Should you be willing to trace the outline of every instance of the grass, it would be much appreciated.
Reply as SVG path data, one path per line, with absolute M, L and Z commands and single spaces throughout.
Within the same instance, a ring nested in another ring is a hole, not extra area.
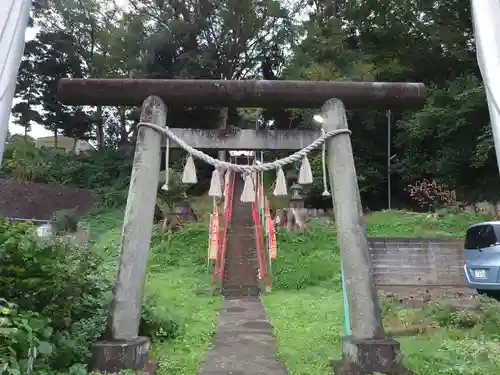
M 319 286 L 296 292 L 277 292 L 262 297 L 275 330 L 278 342 L 278 357 L 286 362 L 290 375 L 327 375 L 333 372 L 329 361 L 340 358 L 340 338 L 345 335 L 343 317 L 342 294 Z M 401 343 L 404 361 L 409 368 L 420 375 L 456 374 L 483 375 L 498 373 L 500 369 L 500 350 L 497 339 L 480 330 L 475 332 L 462 329 L 451 329 L 445 327 L 436 329 L 432 334 L 413 337 L 402 337 L 397 340 Z
M 277 335 L 279 357 L 285 361 L 291 375 L 326 375 L 332 372 L 330 360 L 340 358 L 340 339 L 345 334 L 343 315 L 343 300 L 340 288 L 340 272 L 337 241 L 334 226 L 328 223 L 318 223 L 301 233 L 279 232 L 278 258 L 273 266 L 274 284 L 278 290 L 262 298 Z M 441 323 L 432 334 L 400 338 L 405 364 L 419 375 L 457 374 L 478 375 L 497 373 L 500 368 L 500 350 L 496 340 L 500 337 L 488 332 L 495 331 L 492 325 L 483 325 L 472 330 L 461 327 L 450 327 L 448 323 Z M 377 237 L 422 237 L 461 238 L 470 224 L 487 219 L 487 217 L 464 213 L 446 214 L 441 219 L 435 219 L 425 214 L 391 211 L 374 213 L 366 217 L 367 235 Z M 428 318 L 423 311 L 397 308 L 383 309 L 385 322 L 391 326 L 418 323 Z M 499 317 L 498 308 L 495 304 L 490 313 L 485 315 L 487 319 Z
M 295 233 L 282 232 L 278 233 L 279 247 L 278 259 L 273 263 L 274 292 L 262 298 L 277 334 L 279 357 L 284 360 L 292 375 L 316 375 L 331 374 L 330 360 L 340 357 L 340 338 L 344 335 L 343 306 L 340 282 L 340 266 L 335 229 L 332 223 L 317 221 L 304 231 Z M 180 334 L 172 340 L 152 343 L 151 356 L 159 361 L 159 375 L 191 375 L 197 372 L 207 353 L 215 327 L 217 313 L 221 306 L 221 298 L 199 294 L 207 285 L 203 271 L 208 233 L 206 223 L 187 224 L 182 231 L 174 234 L 169 244 L 156 232 L 153 237 L 151 248 L 147 294 L 156 296 L 158 304 L 177 316 L 182 328 Z M 431 336 L 404 337 L 400 339 L 406 364 L 420 375 L 455 374 L 478 375 L 498 373 L 500 353 L 494 342 L 498 338 L 485 333 L 488 329 L 465 330 L 447 327 L 437 327 Z M 370 236 L 425 237 L 461 238 L 469 224 L 486 219 L 486 217 L 467 214 L 448 214 L 437 220 L 424 214 L 391 211 L 375 213 L 366 217 L 367 230 Z M 108 260 L 110 277 L 113 277 L 119 244 L 123 211 L 117 210 L 103 213 L 89 219 L 91 234 L 96 239 L 94 245 Z M 421 311 L 396 308 L 384 309 L 386 323 L 392 327 L 429 319 Z M 192 203 L 195 210 L 203 215 L 211 210 L 211 201 L 200 198 Z
M 172 341 L 153 343 L 151 351 L 151 356 L 159 361 L 159 375 L 192 375 L 197 373 L 200 365 L 206 357 L 208 349 L 211 343 L 212 336 L 215 331 L 216 318 L 221 305 L 221 299 L 217 297 L 196 295 L 200 288 L 206 283 L 200 274 L 185 268 L 173 269 L 163 274 L 157 273 L 151 274 L 147 291 L 155 293 L 159 296 L 159 303 L 166 306 L 180 313 L 184 324 L 183 334 Z
M 309 224 L 307 229 L 293 233 L 283 230 L 278 235 L 278 259 L 272 264 L 273 282 L 273 290 L 296 290 L 319 285 L 339 291 L 341 289 L 340 262 L 335 225 L 326 220 L 318 220 Z M 399 211 L 386 211 L 371 214 L 366 216 L 366 225 L 369 236 L 378 237 L 424 237 L 457 238 L 462 237 L 470 223 L 481 221 L 488 217 L 464 213 L 456 214 L 449 214 L 437 220 L 425 214 Z
M 422 336 L 402 338 L 399 340 L 401 344 L 407 366 L 418 374 L 429 375 L 436 375 L 440 374 L 455 375 L 461 374 L 474 375 L 487 375 L 498 373 L 500 369 L 500 353 L 498 347 L 498 343 L 492 340 L 478 339 L 468 337 L 460 332 L 454 332 L 443 329 L 435 333 L 431 336 Z
M 469 225 L 489 219 L 487 215 L 479 215 L 465 212 L 455 213 L 445 213 L 442 218 L 436 219 L 427 214 L 403 211 L 381 211 L 366 216 L 366 225 L 368 235 L 374 237 L 410 237 L 433 238 L 463 238 Z
M 206 195 L 202 195 L 202 196 L 191 198 L 190 201 L 191 206 L 195 212 L 198 217 L 198 221 L 208 222 L 210 213 L 212 213 L 213 209 L 213 198 Z
M 155 232 L 152 239 L 146 295 L 154 297 L 163 314 L 173 314 L 181 327 L 179 335 L 172 340 L 164 341 L 153 341 L 150 349 L 152 358 L 158 361 L 159 366 L 158 375 L 192 375 L 197 372 L 208 351 L 215 328 L 216 318 L 222 302 L 222 298 L 206 295 L 200 295 L 200 291 L 207 290 L 207 283 L 204 273 L 204 267 L 208 230 L 205 224 L 188 224 L 179 232 L 173 234 L 171 242 L 167 242 L 159 233 Z M 109 271 L 110 278 L 114 278 L 123 218 L 123 210 L 112 210 L 87 218 L 95 247 L 108 260 L 105 268 Z
M 291 375 L 309 375 L 332 374 L 330 360 L 334 358 L 335 353 L 340 353 L 340 339 L 344 334 L 342 296 L 340 292 L 318 287 L 313 287 L 300 291 L 281 291 L 263 296 L 262 299 L 270 318 L 275 331 L 278 342 L 278 356 L 286 363 Z

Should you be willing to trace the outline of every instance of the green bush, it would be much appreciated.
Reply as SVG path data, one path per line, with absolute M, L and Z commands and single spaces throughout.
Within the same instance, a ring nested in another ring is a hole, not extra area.
M 34 142 L 28 142 L 18 137 L 11 137 L 5 151 L 3 164 L 0 176 L 30 182 L 70 185 L 94 190 L 98 194 L 102 208 L 110 208 L 123 206 L 126 201 L 133 161 L 133 153 L 111 149 L 79 154 L 61 152 L 57 150 L 44 148 L 40 149 L 36 148 Z M 182 169 L 182 165 L 176 163 L 176 158 L 172 157 L 170 188 L 168 192 L 160 191 L 162 198 L 168 203 L 177 198 L 189 188 L 190 194 L 197 193 L 198 195 L 205 192 L 213 170 L 203 162 L 198 169 L 199 184 L 192 186 L 179 183 L 181 177 L 178 171 Z M 179 153 L 177 160 L 183 160 Z
M 2 298 L 16 305 L 19 319 L 26 321 L 26 326 L 35 333 L 39 332 L 33 327 L 34 321 L 45 334 L 51 330 L 50 342 L 54 350 L 47 359 L 47 364 L 56 369 L 64 369 L 75 363 L 82 363 L 87 361 L 89 353 L 88 344 L 100 337 L 105 327 L 107 310 L 111 286 L 101 271 L 102 258 L 90 249 L 73 245 L 57 237 L 49 240 L 37 238 L 33 225 L 29 223 L 13 223 L 0 219 L 0 285 L 2 285 Z M 25 360 L 29 346 L 25 343 L 20 342 L 19 347 L 12 353 L 21 363 Z
M 54 374 L 58 371 L 73 375 L 86 374 L 85 367 L 90 355 L 89 345 L 102 337 L 106 327 L 112 287 L 108 273 L 103 268 L 103 259 L 94 248 L 76 246 L 59 237 L 38 239 L 33 224 L 9 222 L 0 217 L 0 283 L 2 289 L 0 307 L 0 375 L 4 365 L 6 374 L 22 374 L 35 363 L 35 373 L 42 375 Z M 162 341 L 173 339 L 182 333 L 183 324 L 177 315 L 159 304 L 156 296 L 151 296 L 144 301 L 140 325 L 140 333 Z M 160 251 L 162 259 L 176 258 L 178 263 L 182 258 L 182 236 L 177 235 L 172 248 L 157 246 L 156 251 Z M 194 250 L 186 253 L 191 260 L 199 263 Z
M 76 208 L 74 209 L 67 209 L 56 211 L 52 216 L 51 224 L 53 232 L 58 234 L 65 233 L 73 233 L 77 231 L 78 227 L 79 216 L 77 212 Z
M 339 250 L 336 237 L 336 232 L 331 225 L 320 223 L 312 223 L 310 227 L 304 230 L 292 232 L 283 229 L 277 234 L 278 246 L 278 255 L 272 266 L 273 289 L 298 289 L 323 284 L 328 284 L 337 289 L 341 290 L 341 272 Z
M 179 336 L 182 332 L 183 327 L 179 317 L 166 307 L 159 304 L 157 295 L 149 295 L 144 302 L 141 314 L 141 321 L 139 330 L 139 334 L 142 336 L 150 337 L 159 341 L 165 341 L 173 339 Z
M 35 360 L 39 365 L 46 364 L 53 351 L 53 346 L 49 341 L 52 335 L 52 329 L 49 325 L 49 320 L 40 316 L 39 314 L 29 311 L 19 311 L 16 305 L 7 301 L 4 299 L 0 299 L 0 373 L 3 374 L 15 375 L 20 374 L 25 370 L 29 370 L 33 367 Z
M 125 187 L 120 184 L 115 184 L 117 185 L 99 187 L 93 188 L 99 198 L 99 205 L 98 209 L 116 208 L 121 207 L 126 203 L 128 191 L 128 182 Z
M 124 204 L 126 200 L 127 190 L 129 184 L 133 158 L 133 154 L 114 150 L 108 150 L 77 154 L 66 154 L 57 150 L 36 148 L 34 144 L 17 140 L 8 144 L 4 155 L 4 160 L 0 176 L 22 181 L 55 184 L 71 185 L 82 188 L 94 189 L 101 197 L 101 204 L 105 207 L 116 207 Z
M 51 317 L 54 327 L 58 329 L 70 329 L 73 322 L 93 316 L 101 306 L 110 287 L 109 283 L 100 273 L 101 258 L 96 252 L 84 247 L 74 246 L 62 238 L 54 237 L 49 240 L 37 238 L 34 228 L 30 223 L 11 223 L 1 219 L 0 224 L 0 264 L 4 265 L 0 270 L 0 283 L 3 287 L 4 298 L 15 303 L 23 310 L 32 310 Z

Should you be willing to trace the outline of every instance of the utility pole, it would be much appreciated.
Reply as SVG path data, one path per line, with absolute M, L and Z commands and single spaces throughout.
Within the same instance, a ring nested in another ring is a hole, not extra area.
M 387 183 L 388 205 L 388 209 L 391 210 L 391 158 L 392 160 L 391 153 L 391 114 L 392 116 L 391 110 L 387 110 L 386 112 L 387 122 L 387 179 L 388 185 Z

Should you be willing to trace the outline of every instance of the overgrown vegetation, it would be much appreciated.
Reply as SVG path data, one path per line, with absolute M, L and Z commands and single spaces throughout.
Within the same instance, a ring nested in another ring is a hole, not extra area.
M 403 349 L 406 362 L 417 373 L 433 375 L 438 374 L 490 374 L 496 372 L 500 366 L 500 353 L 497 346 L 500 333 L 499 326 L 500 315 L 497 301 L 483 296 L 468 304 L 453 303 L 444 301 L 433 301 L 418 309 L 408 309 L 390 300 L 384 300 L 383 304 L 386 311 L 385 322 L 386 327 L 411 326 L 419 326 L 426 327 L 422 334 L 412 337 L 399 337 Z
M 110 286 L 109 281 L 102 277 L 102 258 L 96 251 L 71 244 L 62 238 L 41 239 L 36 236 L 33 226 L 29 223 L 15 223 L 7 222 L 2 219 L 0 226 L 0 265 L 0 281 L 4 300 L 1 338 L 0 346 L 4 351 L 1 359 L 7 359 L 7 374 L 25 373 L 30 368 L 29 359 L 34 362 L 36 369 L 42 371 L 62 371 L 86 362 L 89 354 L 88 343 L 99 338 L 105 326 Z
M 104 207 L 122 207 L 126 197 L 132 163 L 131 147 L 137 136 L 138 108 L 65 106 L 55 99 L 58 80 L 63 77 L 111 77 L 249 79 L 291 79 L 377 81 L 422 81 L 429 86 L 429 97 L 423 109 L 412 111 L 393 110 L 392 183 L 395 206 L 437 211 L 432 215 L 397 212 L 378 213 L 367 217 L 368 232 L 375 236 L 461 237 L 469 223 L 483 218 L 440 206 L 484 199 L 498 201 L 498 176 L 484 89 L 476 62 L 469 0 L 430 0 L 422 1 L 368 0 L 357 2 L 314 0 L 215 1 L 131 0 L 126 10 L 115 0 L 51 0 L 35 3 L 32 19 L 37 35 L 26 44 L 17 82 L 13 121 L 24 129 L 25 137 L 10 136 L 0 176 L 24 181 L 71 185 L 96 190 Z M 3 224 L 0 245 L 0 286 L 7 286 L 0 317 L 0 353 L 9 374 L 32 372 L 43 374 L 84 372 L 83 365 L 88 356 L 88 343 L 102 335 L 118 247 L 122 210 L 103 212 L 90 220 L 91 244 L 81 247 L 60 238 L 39 242 L 29 224 Z M 331 373 L 327 361 L 342 332 L 339 258 L 335 232 L 330 223 L 319 223 L 300 233 L 279 233 L 279 256 L 273 267 L 275 293 L 264 298 L 278 333 L 281 353 L 294 375 Z M 188 224 L 167 243 L 155 232 L 151 250 L 150 274 L 141 331 L 155 338 L 153 351 L 160 360 L 162 374 L 193 375 L 204 354 L 212 332 L 218 298 L 194 296 L 203 283 L 201 278 L 207 238 L 206 227 Z M 402 340 L 409 366 L 426 375 L 497 373 L 497 352 L 490 348 L 485 322 L 461 312 L 448 312 L 454 319 L 444 322 L 435 311 L 436 324 L 460 332 L 462 340 L 439 328 L 434 336 Z M 363 204 L 373 210 L 386 207 L 387 155 L 387 116 L 383 109 L 349 111 L 348 116 L 354 134 L 352 141 Z M 312 111 L 269 108 L 254 116 L 254 110 L 237 109 L 219 110 L 203 108 L 169 108 L 167 126 L 209 128 L 224 126 L 286 129 L 313 128 Z M 77 155 L 35 148 L 27 133 L 37 124 L 54 133 L 56 148 L 59 134 L 94 141 L 99 151 Z M 309 202 L 331 208 L 331 200 L 322 198 L 321 160 L 319 153 L 309 155 L 316 181 L 305 190 Z M 170 192 L 160 194 L 160 203 L 169 204 L 187 190 L 174 175 Z M 56 232 L 75 231 L 76 220 L 61 212 L 54 222 Z M 199 163 L 199 184 L 188 192 L 205 192 L 212 169 Z M 172 151 L 171 168 L 178 172 L 183 161 L 182 152 Z M 268 151 L 265 160 L 273 160 L 282 153 Z M 468 323 L 477 334 L 460 331 Z M 296 166 L 289 166 L 287 176 L 294 176 Z M 495 309 L 480 312 L 487 317 Z M 266 176 L 266 184 L 275 178 Z
M 147 292 L 156 302 L 154 309 L 158 312 L 157 316 L 163 319 L 168 318 L 178 329 L 176 337 L 171 340 L 154 340 L 152 347 L 152 356 L 159 361 L 159 375 L 189 375 L 196 373 L 208 350 L 215 328 L 216 316 L 221 306 L 222 298 L 199 294 L 201 290 L 206 290 L 207 281 L 204 277 L 204 270 L 208 232 L 208 227 L 203 223 L 186 223 L 181 230 L 172 234 L 171 242 L 167 242 L 159 232 L 154 232 L 151 246 Z M 112 264 L 116 260 L 121 231 L 122 211 L 116 210 L 97 216 L 91 221 L 92 227 L 100 228 L 106 226 L 95 246 L 106 255 L 106 259 Z M 163 322 L 158 329 L 162 336 L 169 326 Z M 149 315 L 146 311 L 143 318 Z
M 338 291 L 341 284 L 339 252 L 335 224 L 327 221 L 318 221 L 310 223 L 307 229 L 296 232 L 281 230 L 278 235 L 279 243 L 277 260 L 272 264 L 273 282 L 273 289 L 288 290 L 302 289 L 312 286 L 324 286 Z M 375 237 L 394 237 L 461 238 L 471 223 L 484 220 L 487 216 L 464 213 L 446 212 L 440 219 L 428 214 L 403 211 L 385 211 L 366 216 L 366 223 L 368 234 Z
M 177 1 L 131 0 L 127 8 L 118 0 L 49 0 L 35 3 L 32 19 L 36 36 L 27 43 L 17 82 L 14 121 L 27 134 L 35 124 L 56 134 L 93 140 L 99 150 L 127 149 L 134 144 L 137 133 L 138 108 L 98 106 L 91 107 L 65 106 L 55 99 L 58 79 L 64 77 L 110 77 L 173 78 L 331 80 L 425 82 L 430 88 L 425 108 L 408 111 L 392 109 L 392 184 L 394 197 L 402 204 L 412 204 L 404 188 L 425 178 L 438 180 L 457 192 L 458 200 L 497 199 L 498 176 L 484 87 L 477 65 L 469 0 L 445 0 L 410 2 L 391 0 L 369 0 L 358 2 L 311 0 L 244 2 L 197 0 L 190 7 Z M 352 110 L 348 115 L 354 134 L 352 139 L 363 202 L 373 210 L 386 207 L 387 157 L 387 107 L 374 110 Z M 220 119 L 226 109 L 188 108 L 171 107 L 167 119 L 167 126 L 212 129 L 227 125 L 241 128 L 268 127 L 279 129 L 313 128 L 313 111 L 268 108 L 257 114 L 253 109 L 229 108 L 226 122 Z M 311 154 L 311 163 L 318 177 L 321 170 L 320 156 Z M 310 197 L 320 196 L 322 189 L 320 179 L 316 179 Z M 265 160 L 275 160 L 277 153 L 268 151 Z M 90 178 L 101 178 L 99 174 L 91 173 Z
M 94 190 L 98 194 L 100 208 L 107 208 L 120 207 L 125 204 L 129 185 L 133 159 L 133 154 L 122 150 L 107 149 L 103 151 L 90 152 L 78 154 L 72 153 L 65 153 L 58 150 L 43 148 L 36 148 L 32 139 L 16 135 L 9 137 L 6 147 L 0 177 L 14 179 L 18 181 L 42 183 L 53 185 L 67 185 Z M 181 183 L 179 172 L 183 163 L 180 159 L 170 164 L 169 191 L 158 190 L 159 200 L 168 206 L 175 200 L 183 197 L 187 191 L 192 197 L 205 192 L 204 187 L 200 190 L 200 186 L 189 186 Z M 198 176 L 202 187 L 209 177 L 204 171 L 210 168 L 199 168 Z
M 3 297 L 1 349 L 4 361 L 8 361 L 9 374 L 16 374 L 17 368 L 24 372 L 34 363 L 33 374 L 85 373 L 84 367 L 88 357 L 88 345 L 98 339 L 104 331 L 107 311 L 119 244 L 123 211 L 118 209 L 87 218 L 92 240 L 88 247 L 78 247 L 58 238 L 51 240 L 35 238 L 31 224 L 2 223 L 0 263 L 10 265 L 0 268 L 0 280 L 11 292 Z M 273 264 L 273 293 L 263 298 L 277 333 L 280 354 L 291 370 L 291 374 L 330 373 L 328 358 L 340 352 L 336 344 L 343 333 L 340 267 L 334 223 L 318 220 L 305 230 L 293 233 L 282 231 L 278 234 L 278 258 Z M 195 373 L 205 356 L 215 328 L 215 318 L 220 305 L 220 298 L 200 294 L 200 290 L 206 290 L 207 281 L 203 279 L 208 232 L 206 222 L 187 224 L 167 242 L 159 231 L 154 232 L 151 247 L 147 293 L 140 326 L 141 333 L 153 338 L 152 355 L 159 360 L 161 375 L 186 375 Z M 435 335 L 401 339 L 407 364 L 418 373 L 433 374 L 482 374 L 487 372 L 472 372 L 476 365 L 465 365 L 472 357 L 459 354 L 460 348 L 494 340 L 496 330 L 492 329 L 498 319 L 493 303 L 489 303 L 475 310 L 460 310 L 444 305 L 434 305 L 423 311 L 404 309 L 387 300 L 383 307 L 387 322 L 421 321 L 432 322 Z M 486 217 L 450 211 L 439 216 L 399 211 L 377 212 L 366 217 L 368 234 L 374 236 L 462 237 L 469 223 L 486 219 Z M 480 353 L 487 353 L 490 358 L 482 368 L 492 371 L 496 358 L 482 347 Z M 424 348 L 424 339 L 435 352 L 413 350 L 415 345 Z M 452 362 L 464 368 L 456 373 Z M 437 336 L 443 340 L 441 344 L 434 343 Z
M 278 258 L 273 264 L 273 293 L 263 296 L 263 300 L 277 335 L 279 357 L 285 361 L 291 375 L 331 374 L 330 360 L 340 357 L 340 339 L 344 334 L 343 309 L 339 254 L 334 225 L 330 223 L 316 223 L 304 232 L 287 233 L 282 231 L 278 235 Z M 428 304 L 424 309 L 408 309 L 391 300 L 384 299 L 382 305 L 385 325 L 389 330 L 415 325 L 427 325 L 430 329 L 414 337 L 400 337 L 405 362 L 415 373 L 428 375 L 449 374 L 484 375 L 497 372 L 500 365 L 500 353 L 497 349 L 499 312 L 497 302 L 482 297 L 472 306 L 458 307 L 444 302 Z M 453 213 L 452 209 L 438 219 L 433 215 L 399 211 L 379 212 L 365 216 L 368 234 L 375 237 L 421 237 L 462 238 L 468 226 L 472 223 L 483 220 L 487 217 L 463 213 Z
M 89 344 L 101 338 L 105 328 L 118 249 L 122 212 L 118 211 L 91 219 L 90 225 L 99 227 L 102 219 L 107 222 L 108 230 L 93 232 L 97 236 L 90 246 L 77 246 L 61 237 L 46 239 L 37 237 L 31 223 L 0 222 L 0 283 L 3 287 L 0 305 L 0 362 L 2 366 L 0 373 L 11 374 L 29 373 L 34 374 L 84 374 L 89 357 Z M 190 344 L 193 348 L 193 358 L 198 358 L 203 355 L 209 342 L 218 305 L 216 297 L 196 297 L 196 291 L 203 283 L 202 277 L 205 251 L 201 247 L 205 244 L 207 233 L 199 226 L 175 234 L 168 246 L 157 233 L 153 240 L 150 265 L 150 280 L 141 318 L 140 333 L 153 338 L 156 346 L 168 342 L 167 348 L 173 345 L 184 345 L 183 335 L 190 335 L 193 328 L 203 334 Z M 192 239 L 194 234 L 199 237 L 194 246 L 185 248 L 186 236 Z M 163 374 L 183 373 L 169 370 Z M 180 295 L 183 299 L 179 305 Z
M 107 207 L 117 207 L 124 204 L 129 183 L 132 164 L 132 154 L 113 150 L 76 154 L 67 154 L 58 150 L 43 148 L 36 148 L 32 141 L 18 136 L 11 136 L 6 147 L 1 172 L 2 177 L 12 178 L 20 181 L 68 185 L 95 190 L 100 195 L 102 206 Z

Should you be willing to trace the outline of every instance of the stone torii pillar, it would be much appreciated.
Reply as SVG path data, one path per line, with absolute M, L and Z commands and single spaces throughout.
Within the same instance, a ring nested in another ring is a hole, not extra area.
M 344 105 L 353 108 L 367 107 L 420 106 L 424 103 L 426 92 L 424 85 L 415 83 L 390 83 L 303 81 L 263 81 L 106 79 L 64 79 L 59 82 L 58 95 L 62 103 L 70 105 L 140 105 L 145 100 L 141 117 L 164 127 L 165 119 L 163 101 L 169 105 L 227 107 L 252 107 L 317 108 L 322 106 L 325 131 L 348 127 Z M 379 302 L 374 283 L 371 256 L 368 245 L 349 134 L 341 134 L 327 141 L 328 161 L 341 255 L 343 261 L 352 326 L 352 336 L 344 338 L 342 345 L 343 358 L 334 370 L 338 374 L 370 374 L 374 372 L 397 374 L 412 374 L 399 364 L 399 343 L 385 336 L 381 316 Z M 91 370 L 116 371 L 120 369 L 142 370 L 148 362 L 147 355 L 148 339 L 138 337 L 138 324 L 145 280 L 155 201 L 150 196 L 156 197 L 159 167 L 160 135 L 149 128 L 142 128 L 139 132 L 123 228 L 120 257 L 108 332 L 108 341 L 94 344 Z M 320 137 L 320 131 L 269 131 L 241 130 L 221 135 L 218 131 L 183 129 L 172 129 L 176 135 L 192 146 L 199 149 L 244 150 L 301 149 Z

